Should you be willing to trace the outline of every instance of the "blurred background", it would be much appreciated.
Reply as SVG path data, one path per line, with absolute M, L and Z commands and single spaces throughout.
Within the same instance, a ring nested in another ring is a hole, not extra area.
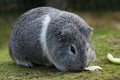
M 0 49 L 6 47 L 7 47 L 9 37 L 10 33 L 10 32 L 14 23 L 21 14 L 29 10 L 30 9 L 43 6 L 49 6 L 54 7 L 59 9 L 68 11 L 73 12 L 79 15 L 88 22 L 88 24 L 95 28 L 95 30 L 97 26 L 97 30 L 100 29 L 104 29 L 106 27 L 108 28 L 104 31 L 109 31 L 110 27 L 113 27 L 119 30 L 120 30 L 120 0 L 0 0 Z M 100 33 L 100 31 L 97 32 Z
M 32 8 L 43 6 L 51 6 L 59 9 L 71 11 L 86 12 L 106 12 L 119 11 L 120 9 L 120 0 L 0 0 L 0 15 L 10 15 L 22 13 Z

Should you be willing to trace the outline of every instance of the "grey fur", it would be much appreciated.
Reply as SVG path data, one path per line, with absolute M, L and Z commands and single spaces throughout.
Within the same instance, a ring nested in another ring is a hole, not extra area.
M 40 7 L 28 11 L 19 17 L 15 24 L 10 37 L 9 45 L 10 53 L 11 57 L 15 60 L 18 65 L 20 65 L 28 67 L 33 67 L 34 65 L 35 64 L 48 66 L 52 66 L 53 65 L 62 71 L 72 71 L 81 70 L 86 66 L 88 66 L 92 59 L 93 60 L 95 57 L 95 55 L 92 41 L 90 38 L 90 34 L 92 30 L 92 29 L 83 19 L 76 15 L 72 13 L 64 11 L 59 10 L 54 8 L 48 7 Z M 51 20 L 48 26 L 46 40 L 47 38 L 47 45 L 49 54 L 53 61 L 52 62 L 48 60 L 48 57 L 43 54 L 42 47 L 40 41 L 40 36 L 42 25 L 42 21 L 43 21 L 45 17 L 44 15 L 49 15 L 51 18 Z M 89 48 L 89 52 L 88 53 L 87 48 Z M 72 52 L 71 50 L 72 48 Z

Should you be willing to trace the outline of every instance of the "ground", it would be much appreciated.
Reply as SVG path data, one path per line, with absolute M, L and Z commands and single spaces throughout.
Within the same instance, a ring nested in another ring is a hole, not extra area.
M 8 51 L 8 41 L 11 29 L 12 29 L 11 27 L 13 23 L 16 19 L 16 17 L 1 18 L 0 21 L 0 80 L 62 80 L 60 79 L 67 80 L 120 80 L 120 65 L 114 64 L 108 61 L 107 57 L 107 53 L 110 53 L 114 55 L 112 56 L 119 57 L 120 57 L 120 23 L 119 13 L 110 13 L 112 14 L 104 13 L 98 13 L 93 15 L 92 13 L 80 13 L 81 16 L 94 28 L 92 38 L 94 42 L 95 52 L 96 52 L 97 60 L 92 63 L 91 65 L 97 65 L 102 67 L 104 69 L 101 71 L 91 71 L 73 72 L 61 72 L 54 68 L 50 67 L 43 67 L 27 68 L 20 66 L 16 65 L 14 61 L 10 58 Z

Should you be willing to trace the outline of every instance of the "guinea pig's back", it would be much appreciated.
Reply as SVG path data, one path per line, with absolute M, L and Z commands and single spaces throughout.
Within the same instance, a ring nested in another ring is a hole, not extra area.
M 28 11 L 19 17 L 15 24 L 14 25 L 10 38 L 9 45 L 10 50 L 10 54 L 14 60 L 15 56 L 21 56 L 26 58 L 33 62 L 38 64 L 42 64 L 43 63 L 47 65 L 49 63 L 45 56 L 43 54 L 41 46 L 42 44 L 40 42 L 41 29 L 43 25 L 42 21 L 44 20 L 45 16 L 54 12 L 59 12 L 59 10 L 49 7 L 38 7 L 40 8 L 36 8 Z
M 48 7 L 37 7 L 39 8 L 35 8 L 28 11 L 21 15 L 18 19 L 14 25 L 14 27 L 18 26 L 18 23 L 20 27 L 24 27 L 24 26 L 37 18 L 39 18 L 44 15 L 46 14 L 50 14 L 51 13 L 61 11 L 59 10 L 54 8 Z

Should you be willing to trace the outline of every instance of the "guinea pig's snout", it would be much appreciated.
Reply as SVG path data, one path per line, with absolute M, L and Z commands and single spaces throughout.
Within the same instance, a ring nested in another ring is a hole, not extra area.
M 70 48 L 70 52 L 75 55 L 76 53 L 76 49 L 74 45 L 71 45 Z

